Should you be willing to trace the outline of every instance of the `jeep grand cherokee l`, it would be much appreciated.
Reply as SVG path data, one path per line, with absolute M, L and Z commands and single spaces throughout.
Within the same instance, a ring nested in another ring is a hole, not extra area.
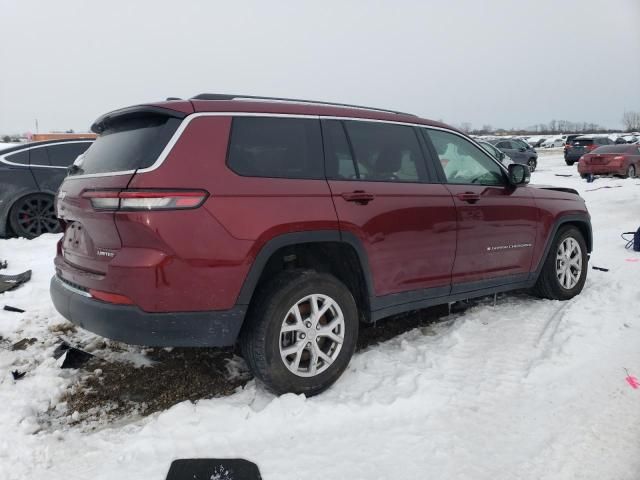
M 583 290 L 592 243 L 590 220 L 584 201 L 573 189 L 528 186 L 529 168 L 518 163 L 505 168 L 470 138 L 452 127 L 404 113 L 341 105 L 205 94 L 193 98 L 127 108 L 102 115 L 91 128 L 100 136 L 63 183 L 58 195 L 57 211 L 64 224 L 64 235 L 58 244 L 51 293 L 57 311 L 75 324 L 101 335 L 124 342 L 153 346 L 231 346 L 237 343 L 255 376 L 273 391 L 315 394 L 329 387 L 343 373 L 354 351 L 360 322 L 371 322 L 397 313 L 512 289 L 530 288 L 544 298 L 567 300 Z

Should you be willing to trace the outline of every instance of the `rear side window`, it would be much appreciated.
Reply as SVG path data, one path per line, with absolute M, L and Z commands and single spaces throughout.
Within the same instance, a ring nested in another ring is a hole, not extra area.
M 72 170 L 71 175 L 108 173 L 128 171 L 149 167 L 155 162 L 182 120 L 162 115 L 146 115 L 130 118 L 116 119 L 102 132 L 91 146 L 75 164 L 78 168 Z
M 88 142 L 84 142 L 80 143 L 67 143 L 55 145 L 51 145 L 47 147 L 50 164 L 53 166 L 66 167 L 70 166 L 76 159 L 76 158 L 87 150 L 91 144 Z
M 342 122 L 338 120 L 322 120 L 322 133 L 323 133 L 326 168 L 327 177 L 331 179 L 344 180 L 358 179 L 358 174 L 345 131 Z
M 360 121 L 345 121 L 344 123 L 354 155 L 356 175 L 358 179 L 366 181 L 409 182 L 419 182 L 427 179 L 423 155 L 414 128 L 410 126 L 383 123 Z
M 6 161 L 22 165 L 29 165 L 29 152 L 27 151 L 23 151 L 8 155 L 5 158 Z
M 506 141 L 502 141 L 497 144 L 497 148 L 506 149 L 513 149 L 513 148 L 510 142 Z
M 324 179 L 324 170 L 322 156 L 322 145 L 319 121 L 315 119 L 283 118 L 274 117 L 234 117 L 232 126 L 228 158 L 228 167 L 241 176 L 302 179 Z

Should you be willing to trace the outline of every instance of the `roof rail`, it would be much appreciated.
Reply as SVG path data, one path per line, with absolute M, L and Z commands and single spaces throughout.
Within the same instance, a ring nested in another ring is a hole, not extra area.
M 244 99 L 253 100 L 260 100 L 284 102 L 301 103 L 322 105 L 353 108 L 367 110 L 404 115 L 415 116 L 414 114 L 386 109 L 349 104 L 321 101 L 287 98 L 260 96 L 244 95 L 222 94 L 212 94 L 204 93 L 192 97 L 191 100 L 240 100 Z

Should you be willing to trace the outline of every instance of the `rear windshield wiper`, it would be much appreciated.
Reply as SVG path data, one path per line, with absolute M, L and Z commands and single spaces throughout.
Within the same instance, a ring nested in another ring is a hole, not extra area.
M 73 164 L 67 168 L 67 174 L 70 175 L 74 175 L 80 173 L 84 171 L 82 168 L 75 164 Z

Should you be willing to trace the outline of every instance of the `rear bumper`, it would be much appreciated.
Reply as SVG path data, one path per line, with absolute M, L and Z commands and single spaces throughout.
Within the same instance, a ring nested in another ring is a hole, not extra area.
M 627 170 L 623 167 L 602 165 L 585 165 L 581 163 L 578 167 L 578 172 L 581 174 L 602 174 L 625 175 Z
M 57 276 L 53 276 L 50 283 L 50 293 L 55 307 L 59 313 L 74 324 L 99 335 L 115 340 L 130 344 L 150 346 L 195 347 L 219 347 L 235 345 L 246 311 L 245 306 L 235 307 L 229 310 L 198 312 L 147 313 L 134 306 L 116 305 L 96 300 L 60 281 Z

